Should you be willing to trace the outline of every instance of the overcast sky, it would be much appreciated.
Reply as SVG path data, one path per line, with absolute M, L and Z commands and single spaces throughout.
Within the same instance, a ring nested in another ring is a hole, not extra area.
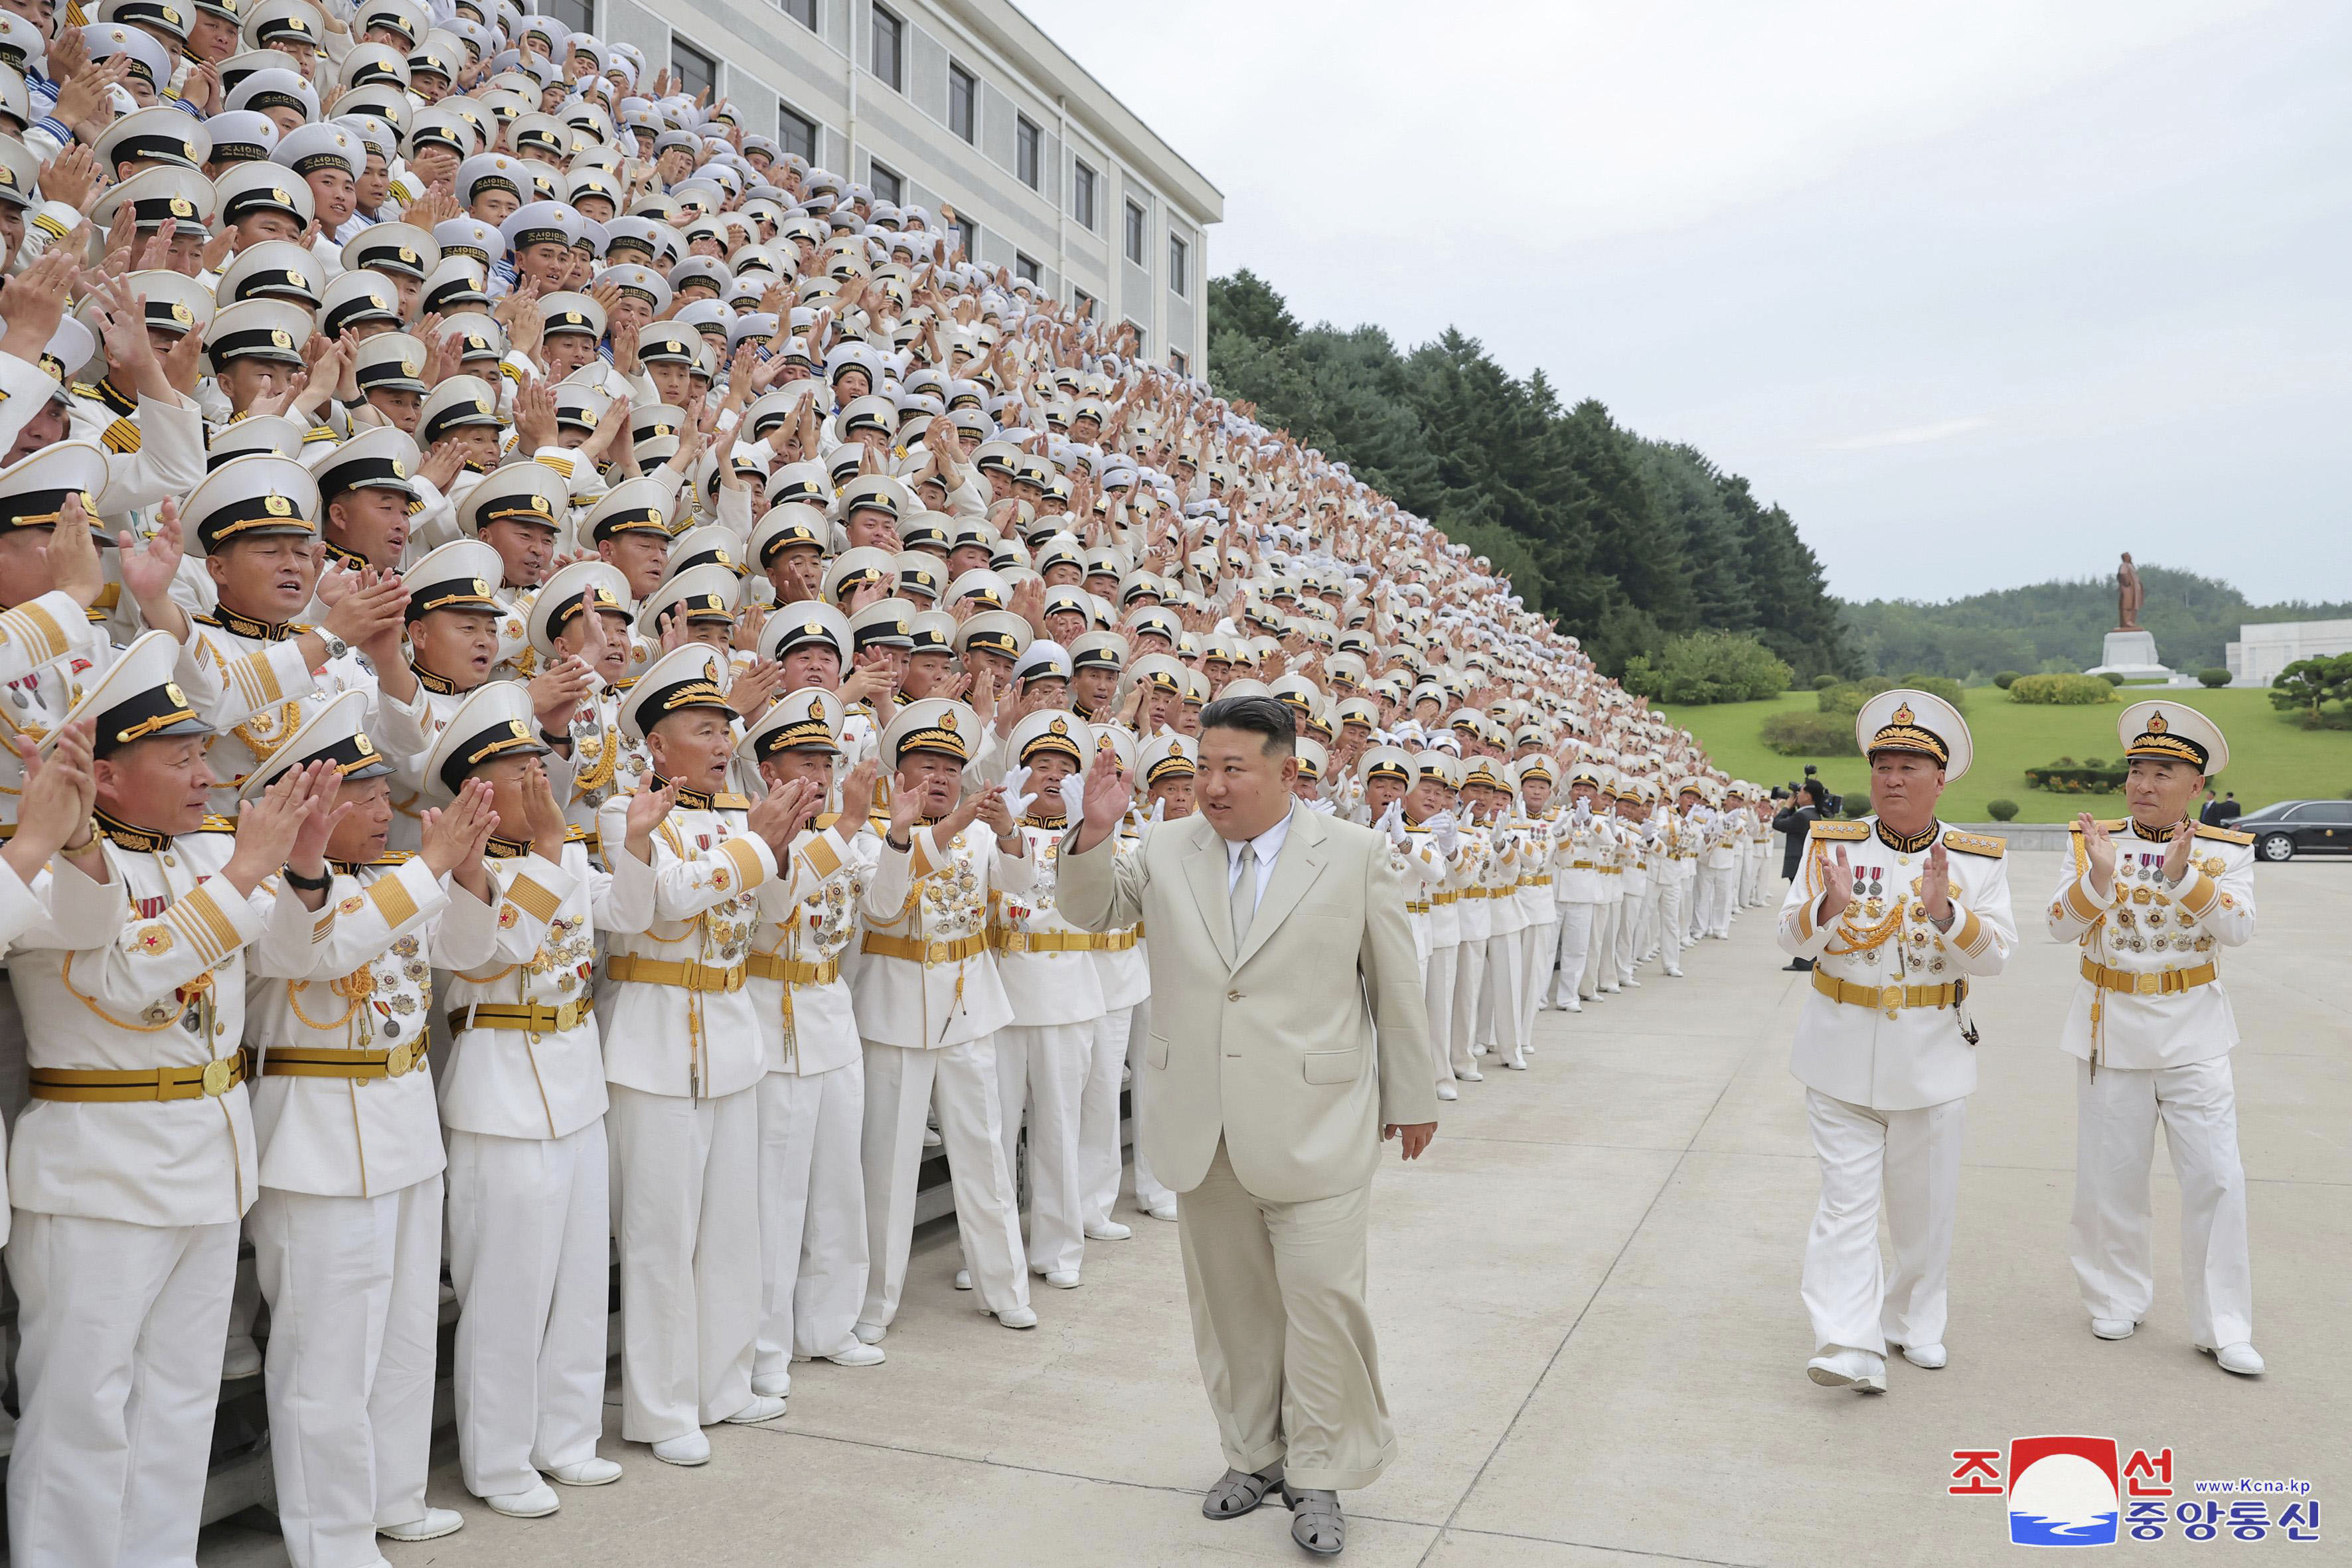
M 1568 397 L 1595 396 L 1643 435 L 1691 442 L 1789 510 L 1841 595 L 1933 597 L 2112 570 L 2118 552 L 2232 580 L 2257 602 L 2352 597 L 2352 6 L 2338 0 L 1947 0 L 1487 3 L 1018 0 L 1022 8 L 1225 193 L 1224 222 L 1209 236 L 1211 271 L 1257 270 L 1309 321 L 1378 322 L 1406 346 L 1456 324 L 1518 374 L 1541 365 Z

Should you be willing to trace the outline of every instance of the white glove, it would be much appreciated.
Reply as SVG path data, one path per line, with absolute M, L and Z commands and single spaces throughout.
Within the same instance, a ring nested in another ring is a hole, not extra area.
M 1591 816 L 1591 801 L 1586 798 L 1578 798 L 1574 804 L 1573 818 L 1579 825 L 1589 821 Z
M 1318 815 L 1332 816 L 1336 811 L 1335 804 L 1329 800 L 1318 798 L 1303 802 L 1305 808 Z
M 1148 819 L 1152 825 L 1159 825 L 1163 821 L 1166 804 L 1165 797 L 1153 801 Z
M 1400 849 L 1407 847 L 1410 842 L 1410 836 L 1403 824 L 1402 816 L 1402 799 L 1390 803 L 1376 826 L 1387 835 L 1393 845 Z
M 1066 821 L 1075 826 L 1085 821 L 1086 770 L 1078 767 L 1060 780 L 1058 788 Z
M 1001 781 L 1007 810 L 1016 821 L 1025 813 L 1035 798 L 1034 795 L 1023 793 L 1033 771 L 1024 764 L 1010 770 Z
M 1450 858 L 1456 852 L 1460 842 L 1458 824 L 1453 812 L 1444 812 L 1432 817 L 1428 823 L 1442 852 Z

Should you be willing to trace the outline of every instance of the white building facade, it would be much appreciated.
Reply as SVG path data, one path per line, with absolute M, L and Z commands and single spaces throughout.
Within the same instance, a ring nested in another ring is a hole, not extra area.
M 881 199 L 952 211 L 966 227 L 967 253 L 984 265 L 1029 278 L 1059 300 L 1092 299 L 1096 321 L 1131 321 L 1143 334 L 1143 357 L 1205 374 L 1207 227 L 1222 219 L 1222 194 L 1006 0 L 541 0 L 536 7 L 608 40 L 638 46 L 654 69 L 667 64 L 686 88 L 730 100 L 747 133 L 769 134 L 817 166 L 874 187 Z
M 2267 687 L 2291 663 L 2306 658 L 2332 657 L 2352 652 L 2352 618 L 2322 621 L 2241 624 L 2240 638 L 2226 645 L 2225 659 L 2234 685 Z

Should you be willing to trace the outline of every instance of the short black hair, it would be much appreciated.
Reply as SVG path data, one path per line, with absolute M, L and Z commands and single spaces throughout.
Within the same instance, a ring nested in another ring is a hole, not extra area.
M 1220 699 L 1206 705 L 1201 716 L 1202 730 L 1228 729 L 1261 735 L 1263 754 L 1278 757 L 1295 754 L 1297 729 L 1291 708 L 1274 697 L 1252 695 Z

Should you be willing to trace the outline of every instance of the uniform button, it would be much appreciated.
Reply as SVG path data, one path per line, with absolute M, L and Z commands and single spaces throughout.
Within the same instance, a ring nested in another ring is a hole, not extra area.
M 1230 1002 L 1237 1002 L 1242 999 L 1242 994 L 1237 991 L 1228 991 L 1226 1000 Z
M 162 857 L 163 865 L 167 867 L 176 867 L 176 860 L 173 855 L 167 853 Z

